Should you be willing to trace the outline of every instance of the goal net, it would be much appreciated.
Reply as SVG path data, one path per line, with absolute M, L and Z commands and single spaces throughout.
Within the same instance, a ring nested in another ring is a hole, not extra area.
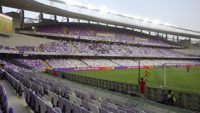
M 200 85 L 198 81 L 200 80 L 200 63 L 165 63 L 162 65 L 163 71 L 163 84 L 159 87 L 165 87 L 177 89 L 186 90 L 190 90 L 190 89 L 194 90 L 198 90 L 198 88 Z

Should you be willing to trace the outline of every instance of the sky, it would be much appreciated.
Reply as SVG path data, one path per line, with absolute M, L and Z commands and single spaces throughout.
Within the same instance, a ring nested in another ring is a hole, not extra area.
M 123 14 L 127 14 L 140 17 L 152 19 L 159 20 L 162 22 L 169 23 L 173 25 L 189 29 L 194 30 L 200 31 L 200 0 L 72 0 L 81 3 L 85 5 L 91 4 L 97 7 L 97 8 L 101 8 L 103 6 L 107 7 L 109 10 L 113 10 Z M 37 0 L 40 1 L 46 1 L 44 0 Z M 8 9 L 4 9 L 5 12 Z
M 146 18 L 157 19 L 163 22 L 166 22 L 172 24 L 170 25 L 174 25 L 182 27 L 200 31 L 200 0 L 76 0 L 78 1 L 85 4 L 90 3 L 96 6 L 106 6 L 110 9 L 112 9 L 118 12 L 128 14 L 134 15 Z

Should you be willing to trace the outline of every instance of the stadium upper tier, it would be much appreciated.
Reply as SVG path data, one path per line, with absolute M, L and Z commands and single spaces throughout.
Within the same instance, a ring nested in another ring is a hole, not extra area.
M 65 41 L 56 41 L 43 44 L 42 43 L 39 47 L 29 46 L 17 46 L 16 48 L 12 48 L 5 46 L 1 46 L 0 51 L 14 51 L 27 52 L 31 52 L 38 53 L 36 52 L 43 53 L 50 53 L 60 55 L 77 55 L 88 56 L 86 55 L 93 56 L 113 56 L 132 57 L 154 57 L 173 58 L 189 58 L 190 56 L 173 51 L 169 49 L 163 48 L 143 47 L 133 46 L 129 45 L 105 43 L 84 42 L 78 41 L 69 41 L 63 40 Z
M 77 25 L 73 24 L 75 25 L 46 25 L 34 27 L 34 29 L 32 28 L 25 28 L 20 30 L 20 33 L 31 34 L 49 35 L 52 36 L 63 37 L 63 36 L 72 38 L 77 39 L 92 40 L 101 41 L 118 42 L 134 44 L 139 44 L 155 46 L 172 47 L 178 47 L 168 41 L 161 39 L 148 35 L 140 34 L 136 32 L 132 32 L 127 30 L 110 28 L 106 28 L 97 26 Z

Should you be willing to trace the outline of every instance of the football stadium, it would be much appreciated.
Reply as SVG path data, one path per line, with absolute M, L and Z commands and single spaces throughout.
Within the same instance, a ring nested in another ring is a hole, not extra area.
M 1 0 L 0 3 L 0 113 L 200 113 L 200 31 L 194 27 L 182 27 L 157 20 L 138 16 L 131 14 L 120 13 L 104 6 L 101 7 L 93 5 L 87 1 L 79 2 L 81 0 Z M 198 27 L 198 22 L 193 21 L 194 25 Z M 112 4 L 117 7 L 121 2 Z M 98 0 L 92 2 L 99 4 Z M 129 11 L 129 5 L 126 4 Z M 160 6 L 156 7 L 161 10 Z M 196 3 L 192 3 L 187 6 Z M 182 4 L 176 4 L 181 6 Z

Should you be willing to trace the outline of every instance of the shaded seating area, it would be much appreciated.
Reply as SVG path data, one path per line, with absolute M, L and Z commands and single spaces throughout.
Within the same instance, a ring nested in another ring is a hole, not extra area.
M 13 79 L 10 81 L 15 81 L 17 80 L 23 84 L 23 94 L 27 104 L 34 112 L 39 113 L 138 113 L 142 111 L 144 111 L 143 110 L 136 107 L 137 106 L 132 106 L 123 104 L 115 103 L 115 101 L 109 98 L 99 97 L 97 95 L 91 94 L 71 88 L 71 87 L 66 85 L 59 81 L 49 78 L 45 78 L 29 73 L 17 73 L 11 70 L 10 69 L 6 76 L 10 76 L 8 78 Z
M 1 83 L 0 84 L 0 113 L 15 113 L 13 108 L 11 107 L 9 107 L 8 100 L 9 97 L 7 96 L 5 88 L 3 87 Z

